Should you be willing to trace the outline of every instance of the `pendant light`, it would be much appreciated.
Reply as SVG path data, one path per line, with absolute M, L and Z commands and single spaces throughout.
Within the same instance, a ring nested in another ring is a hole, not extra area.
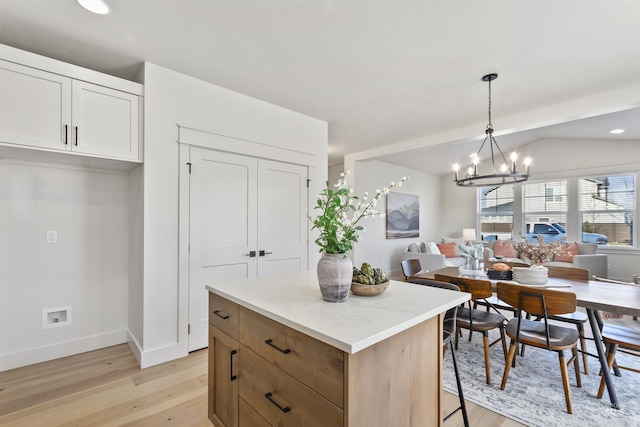
M 471 155 L 471 164 L 468 168 L 465 176 L 460 179 L 459 172 L 459 164 L 454 164 L 454 181 L 457 186 L 466 187 L 499 186 L 504 184 L 508 184 L 522 182 L 529 179 L 529 168 L 531 161 L 528 157 L 524 160 L 525 169 L 525 173 L 518 172 L 516 167 L 517 155 L 514 151 L 510 157 L 511 162 L 509 163 L 492 134 L 494 130 L 491 120 L 491 82 L 499 77 L 495 72 L 482 77 L 483 81 L 488 82 L 488 124 L 485 132 L 486 136 L 477 153 Z M 489 142 L 487 151 L 490 151 L 491 158 L 492 174 L 479 174 L 478 169 L 481 158 L 481 152 L 487 142 Z M 496 159 L 501 163 L 499 171 L 496 171 Z

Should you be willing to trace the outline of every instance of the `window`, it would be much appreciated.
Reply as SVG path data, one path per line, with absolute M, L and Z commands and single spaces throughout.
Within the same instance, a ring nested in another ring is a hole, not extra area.
M 483 240 L 493 240 L 497 239 L 504 240 L 513 238 L 513 217 L 514 195 L 513 185 L 505 185 L 499 187 L 491 186 L 481 187 L 479 193 L 480 204 L 479 205 L 479 217 L 481 229 L 481 233 Z
M 525 222 L 524 232 L 528 235 L 528 240 L 533 241 L 537 241 L 537 236 L 541 235 L 546 242 L 561 240 L 566 239 L 566 232 L 564 228 L 566 222 L 568 206 L 567 203 L 567 180 L 555 180 L 557 181 L 538 182 L 523 184 L 523 211 Z
M 635 215 L 635 175 L 621 175 L 619 176 L 591 177 L 580 179 L 580 208 L 582 228 L 582 241 L 621 246 L 633 246 L 633 226 Z

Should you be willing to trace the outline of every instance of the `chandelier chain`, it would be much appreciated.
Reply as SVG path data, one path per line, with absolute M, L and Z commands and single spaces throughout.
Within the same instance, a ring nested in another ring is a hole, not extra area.
M 489 80 L 488 83 L 488 121 L 487 130 L 493 130 L 492 122 L 491 109 L 491 104 L 492 106 L 491 99 L 491 80 Z

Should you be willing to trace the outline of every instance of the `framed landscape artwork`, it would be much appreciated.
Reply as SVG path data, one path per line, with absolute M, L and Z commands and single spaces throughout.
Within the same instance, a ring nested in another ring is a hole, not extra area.
M 387 203 L 386 218 L 387 222 L 386 237 L 388 239 L 410 238 L 419 237 L 419 195 L 391 192 L 387 196 Z

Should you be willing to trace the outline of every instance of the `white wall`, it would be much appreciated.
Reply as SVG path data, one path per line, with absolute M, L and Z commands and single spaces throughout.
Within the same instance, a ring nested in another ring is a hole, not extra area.
M 352 258 L 354 265 L 359 266 L 365 261 L 376 267 L 381 268 L 387 272 L 396 275 L 401 275 L 401 269 L 400 265 L 402 252 L 410 243 L 438 239 L 440 235 L 440 227 L 441 219 L 440 215 L 441 193 L 440 177 L 425 173 L 411 170 L 379 161 L 363 161 L 355 163 L 355 169 L 353 187 L 356 195 L 360 197 L 366 191 L 374 195 L 376 190 L 387 186 L 392 182 L 396 182 L 405 176 L 411 178 L 401 186 L 391 190 L 403 193 L 418 195 L 420 199 L 420 237 L 400 239 L 386 239 L 386 219 L 377 217 L 364 220 L 362 224 L 366 227 L 366 231 L 360 234 L 360 240 L 354 247 Z M 377 208 L 378 212 L 386 212 L 386 197 L 383 195 Z
M 129 245 L 129 197 L 128 178 L 125 174 L 34 162 L 2 160 L 0 167 L 0 371 L 125 342 L 128 319 Z M 42 328 L 42 309 L 71 306 L 71 322 L 64 327 Z M 46 230 L 57 230 L 57 244 L 45 243 Z
M 131 309 L 143 311 L 143 336 L 136 340 L 145 344 L 140 351 L 142 368 L 187 355 L 187 283 L 180 279 L 188 267 L 184 254 L 179 252 L 179 220 L 184 224 L 185 219 L 179 217 L 179 181 L 184 168 L 179 162 L 178 126 L 201 130 L 199 135 L 214 134 L 236 138 L 238 151 L 244 154 L 267 157 L 272 151 L 297 155 L 302 151 L 312 158 L 310 162 L 311 194 L 318 194 L 327 178 L 327 123 L 196 79 L 152 64 L 146 63 L 144 72 L 145 98 L 144 226 L 144 264 L 143 283 L 133 285 L 143 287 L 143 305 Z M 317 250 L 313 250 L 309 253 L 311 266 L 317 262 Z M 244 152 L 247 140 L 254 149 L 250 152 Z
M 130 259 L 128 301 L 129 305 L 128 310 L 128 325 L 130 346 L 136 355 L 137 359 L 140 359 L 139 349 L 143 347 L 143 312 L 140 308 L 143 304 L 143 225 L 144 217 L 143 200 L 144 196 L 143 185 L 143 170 L 144 166 L 140 165 L 130 172 L 128 179 L 129 189 L 130 211 L 130 225 L 129 247 Z
M 533 160 L 531 180 L 589 176 L 621 172 L 636 172 L 636 199 L 638 195 L 638 180 L 640 180 L 640 141 L 628 141 L 623 140 L 616 142 L 596 140 L 552 140 L 546 139 L 530 144 L 518 150 L 520 157 L 530 156 Z M 463 228 L 476 226 L 476 190 L 472 188 L 459 188 L 452 182 L 453 174 L 442 177 L 441 190 L 443 195 L 442 212 L 442 231 L 450 236 L 459 236 Z M 620 280 L 630 280 L 633 274 L 639 273 L 640 249 L 599 247 L 599 252 L 609 254 L 609 278 Z M 636 215 L 635 224 L 640 224 L 640 215 Z

